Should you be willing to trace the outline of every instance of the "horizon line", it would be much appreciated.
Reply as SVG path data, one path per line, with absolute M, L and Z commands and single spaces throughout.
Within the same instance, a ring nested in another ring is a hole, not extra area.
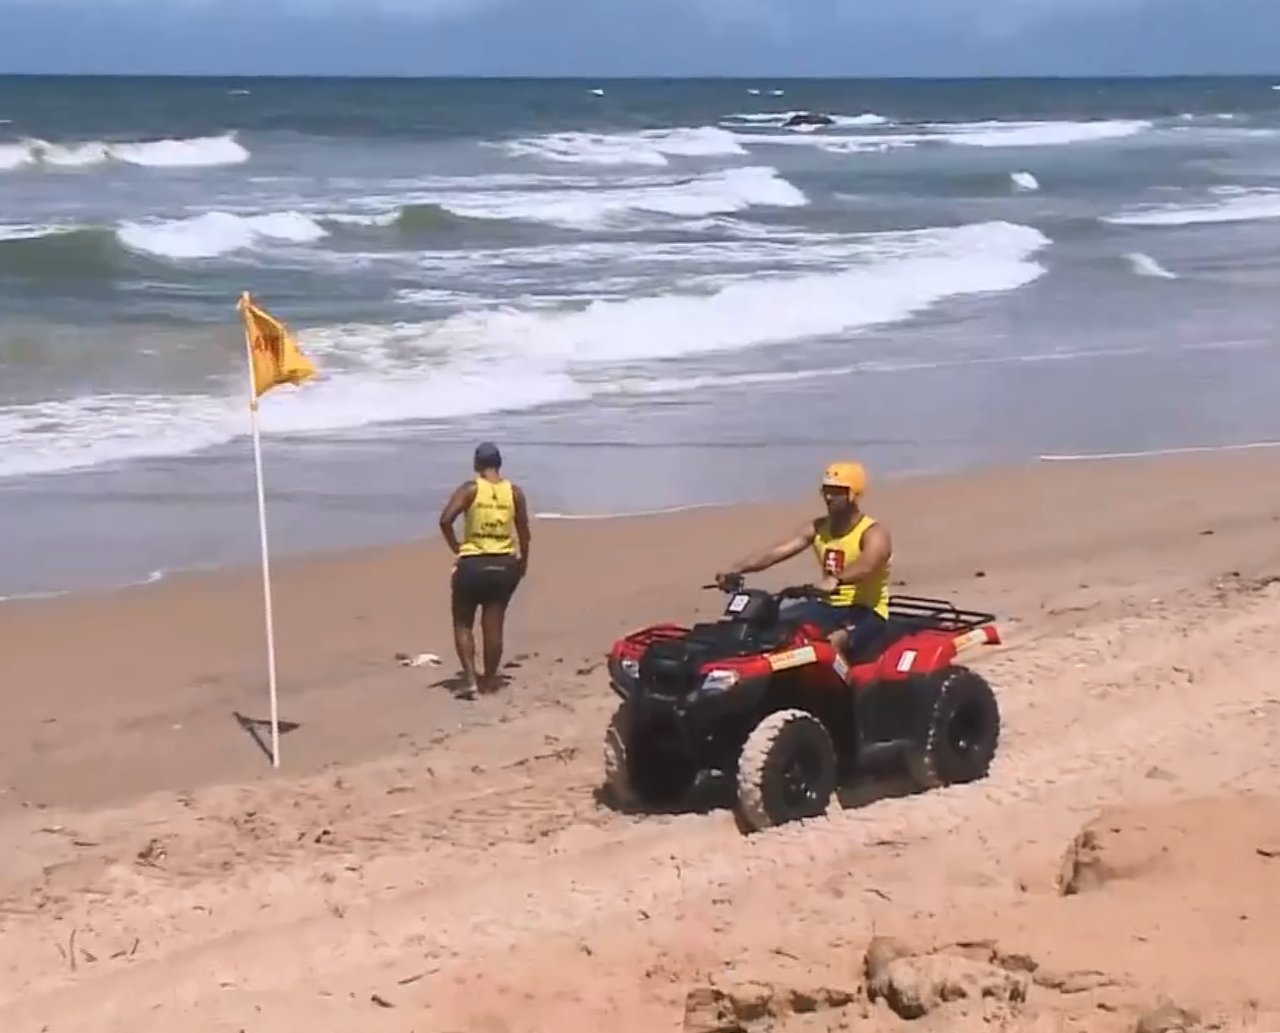
M 156 72 L 0 71 L 0 79 L 135 79 L 210 80 L 222 79 L 284 81 L 308 80 L 377 82 L 462 80 L 621 83 L 646 82 L 745 82 L 763 80 L 774 82 L 871 82 L 894 81 L 934 82 L 975 81 L 1081 81 L 1231 80 L 1280 79 L 1280 70 L 1273 72 L 1213 72 L 1066 74 L 953 74 L 949 75 L 895 74 L 847 74 L 843 75 L 747 73 L 727 74 L 636 74 L 630 75 L 471 73 L 371 74 L 315 73 Z

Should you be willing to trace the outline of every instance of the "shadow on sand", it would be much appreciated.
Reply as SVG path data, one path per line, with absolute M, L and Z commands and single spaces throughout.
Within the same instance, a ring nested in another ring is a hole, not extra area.
M 512 681 L 512 676 L 504 672 L 514 667 L 518 667 L 518 664 L 505 664 L 497 679 L 497 685 L 491 693 L 479 692 L 473 697 L 467 693 L 468 682 L 460 672 L 430 683 L 430 688 L 443 688 L 459 699 L 470 700 L 488 695 L 495 695 L 508 688 Z
M 271 725 L 269 720 L 249 717 L 233 710 L 233 716 L 236 721 L 269 761 L 272 756 L 270 738 Z M 289 721 L 279 720 L 279 730 L 282 736 L 301 727 L 299 723 Z
M 597 804 L 616 813 L 639 816 L 707 815 L 717 811 L 732 811 L 740 831 L 746 832 L 738 813 L 736 787 L 732 778 L 719 774 L 702 775 L 682 801 L 673 805 L 640 807 L 624 805 L 615 801 L 607 785 L 602 784 L 595 788 L 593 795 Z M 836 798 L 843 810 L 856 810 L 884 800 L 915 795 L 923 791 L 906 775 L 890 768 L 852 777 L 836 788 Z

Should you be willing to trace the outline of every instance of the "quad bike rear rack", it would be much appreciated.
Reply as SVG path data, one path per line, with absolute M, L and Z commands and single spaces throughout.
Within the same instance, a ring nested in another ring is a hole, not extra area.
M 960 634 L 994 623 L 996 619 L 994 614 L 975 610 L 961 609 L 950 601 L 928 597 L 907 595 L 891 595 L 889 602 L 889 622 L 922 630 L 932 630 Z

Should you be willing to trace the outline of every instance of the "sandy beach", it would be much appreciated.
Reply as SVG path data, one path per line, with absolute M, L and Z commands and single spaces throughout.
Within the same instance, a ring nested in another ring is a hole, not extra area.
M 1151 1028 L 1279 1029 L 1280 891 L 1280 638 L 1280 449 L 1128 461 L 1044 464 L 873 484 L 866 507 L 893 526 L 898 585 L 998 612 L 1007 643 L 974 659 L 1000 693 L 1006 733 L 989 779 L 913 797 L 859 786 L 823 819 L 744 838 L 727 811 L 624 817 L 598 802 L 600 742 L 614 702 L 600 663 L 612 639 L 632 626 L 717 612 L 721 597 L 698 587 L 727 562 L 790 529 L 818 500 L 611 520 L 537 522 L 531 567 L 508 622 L 509 686 L 494 699 L 458 701 L 439 683 L 454 673 L 445 587 L 450 559 L 427 513 L 420 543 L 299 559 L 276 567 L 283 767 L 276 773 L 249 732 L 268 716 L 258 569 L 176 577 L 151 587 L 0 605 L 0 845 L 0 1029 L 26 1031 L 423 1033 L 427 1031 L 952 1029 L 1131 1030 L 1155 1007 L 1182 1023 Z M 767 576 L 771 585 L 811 580 L 809 563 L 801 559 Z M 442 654 L 438 670 L 400 667 L 396 652 Z

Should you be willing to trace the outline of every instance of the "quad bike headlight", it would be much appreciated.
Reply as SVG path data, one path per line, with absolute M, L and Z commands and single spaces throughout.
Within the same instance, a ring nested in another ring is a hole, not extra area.
M 633 679 L 638 678 L 639 672 L 639 660 L 631 658 L 622 658 L 619 664 L 621 671 L 628 677 Z
M 730 689 L 739 682 L 740 675 L 734 670 L 712 670 L 705 676 L 701 687 L 703 691 L 714 692 L 722 692 Z

